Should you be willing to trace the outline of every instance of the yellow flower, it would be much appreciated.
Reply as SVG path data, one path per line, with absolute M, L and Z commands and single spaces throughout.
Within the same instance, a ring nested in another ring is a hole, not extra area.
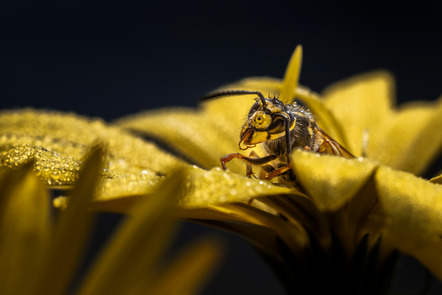
M 11 167 L 20 165 L 25 159 L 36 158 L 34 168 L 39 176 L 52 186 L 72 185 L 77 179 L 76 167 L 89 146 L 96 140 L 107 142 L 110 154 L 106 161 L 103 184 L 99 188 L 93 206 L 99 210 L 126 212 L 147 195 L 154 197 L 156 185 L 168 178 L 171 170 L 180 169 L 185 175 L 184 187 L 180 191 L 181 216 L 240 234 L 258 250 L 280 277 L 288 292 L 311 293 L 335 289 L 356 294 L 362 286 L 369 293 L 377 293 L 387 289 L 397 251 L 414 256 L 442 281 L 442 190 L 439 176 L 428 181 L 418 177 L 440 152 L 442 145 L 442 101 L 393 107 L 393 80 L 387 72 L 377 72 L 359 76 L 331 86 L 321 96 L 298 84 L 302 49 L 298 48 L 291 59 L 283 80 L 268 78 L 247 78 L 222 89 L 258 90 L 265 94 L 279 94 L 280 99 L 288 103 L 295 96 L 311 109 L 319 126 L 356 156 L 361 158 L 349 159 L 297 150 L 291 154 L 292 169 L 297 181 L 290 186 L 281 186 L 274 182 L 246 177 L 243 163 L 235 160 L 228 163 L 229 172 L 219 169 L 219 157 L 238 151 L 239 133 L 245 117 L 254 101 L 250 96 L 235 96 L 204 102 L 199 109 L 176 108 L 150 111 L 122 119 L 110 127 L 101 121 L 84 119 L 73 115 L 26 110 L 0 113 L 0 143 L 3 153 L 1 164 Z M 147 141 L 143 141 L 125 130 L 156 138 L 174 149 L 187 160 L 199 166 L 192 166 L 165 153 Z M 39 126 L 28 126 L 27 122 L 40 122 Z M 264 151 L 257 146 L 255 150 L 261 157 Z
M 149 292 L 149 294 L 192 294 L 197 289 L 218 256 L 218 246 L 209 240 L 199 242 L 187 250 L 166 267 L 159 268 L 158 258 L 169 240 L 174 227 L 175 213 L 172 205 L 175 200 L 175 194 L 181 185 L 182 177 L 179 173 L 174 175 L 160 187 L 156 198 L 146 198 L 124 223 L 108 245 L 100 254 L 81 284 L 73 280 L 81 260 L 86 241 L 90 232 L 93 215 L 89 209 L 99 179 L 102 174 L 103 152 L 101 148 L 93 148 L 79 173 L 78 181 L 70 193 L 70 201 L 66 209 L 53 218 L 50 211 L 50 200 L 48 191 L 33 171 L 34 165 L 28 164 L 18 169 L 1 169 L 0 176 L 0 258 L 1 294 L 60 294 L 73 293 L 71 285 L 76 289 L 75 294 L 139 294 Z
M 233 191 L 241 196 L 236 198 L 228 191 L 231 187 L 211 189 L 214 185 L 207 184 L 209 199 L 201 200 L 191 192 L 182 198 L 182 205 L 196 208 L 194 213 L 186 211 L 185 216 L 202 220 L 241 234 L 261 251 L 271 257 L 273 265 L 296 273 L 299 285 L 311 286 L 318 277 L 318 269 L 330 267 L 327 263 L 331 251 L 337 247 L 344 252 L 343 261 L 354 267 L 356 259 L 362 261 L 360 249 L 369 245 L 371 256 L 376 250 L 379 267 L 392 267 L 387 262 L 396 249 L 415 257 L 442 280 L 442 189 L 440 185 L 428 182 L 406 172 L 419 175 L 440 152 L 442 145 L 442 99 L 435 103 L 412 103 L 394 109 L 393 80 L 387 72 L 376 72 L 359 76 L 329 87 L 322 97 L 297 84 L 302 50 L 298 49 L 292 57 L 283 80 L 268 78 L 249 78 L 221 88 L 259 91 L 265 94 L 279 93 L 279 98 L 287 102 L 294 95 L 307 105 L 317 117 L 318 125 L 355 155 L 367 158 L 347 159 L 330 156 L 321 156 L 297 150 L 292 155 L 293 170 L 299 185 L 286 192 L 277 192 L 278 186 L 265 197 L 258 197 L 245 191 Z M 247 96 L 232 96 L 203 103 L 201 109 L 170 109 L 149 111 L 120 120 L 117 125 L 160 139 L 197 164 L 207 169 L 219 166 L 219 158 L 229 153 L 240 152 L 237 145 L 239 132 L 247 113 L 254 101 Z M 316 261 L 310 272 L 306 271 L 307 258 L 298 273 L 293 269 L 278 243 L 282 244 L 295 254 L 296 260 L 303 260 L 317 242 L 327 259 Z M 365 276 L 350 267 L 343 272 L 335 272 L 336 264 L 324 276 L 337 282 L 350 281 L 353 276 Z M 228 164 L 229 171 L 244 175 L 244 163 L 233 161 Z M 303 288 L 292 284 L 293 276 L 286 280 L 286 287 L 290 289 Z M 245 188 L 253 180 L 244 178 L 242 182 Z M 219 203 L 220 194 L 229 202 Z M 263 151 L 258 148 L 257 153 L 263 156 Z M 244 194 L 250 197 L 244 200 Z

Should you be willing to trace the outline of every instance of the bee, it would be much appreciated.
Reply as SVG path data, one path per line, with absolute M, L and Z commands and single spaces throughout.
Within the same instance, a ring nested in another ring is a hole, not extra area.
M 285 103 L 277 98 L 266 98 L 260 91 L 236 90 L 223 90 L 210 93 L 203 98 L 203 100 L 225 96 L 242 95 L 256 95 L 255 102 L 250 109 L 246 120 L 241 129 L 238 146 L 240 150 L 246 150 L 254 147 L 261 143 L 267 155 L 260 157 L 252 151 L 248 157 L 240 153 L 234 153 L 226 155 L 220 158 L 222 168 L 226 170 L 226 163 L 236 158 L 247 163 L 247 176 L 253 175 L 251 165 L 256 165 L 261 166 L 266 173 L 263 178 L 269 180 L 279 176 L 289 174 L 289 178 L 293 178 L 291 175 L 290 156 L 291 152 L 296 148 L 302 148 L 306 150 L 319 153 L 336 155 L 348 158 L 354 158 L 354 156 L 341 145 L 322 130 L 315 121 L 314 117 L 309 110 L 295 103 Z

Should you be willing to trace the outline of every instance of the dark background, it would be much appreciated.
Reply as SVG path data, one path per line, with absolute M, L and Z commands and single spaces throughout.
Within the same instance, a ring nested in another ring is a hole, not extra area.
M 0 109 L 33 106 L 31 107 L 72 111 L 89 116 L 99 116 L 109 121 L 141 110 L 174 105 L 196 106 L 199 96 L 221 85 L 244 77 L 265 75 L 282 78 L 288 60 L 297 43 L 304 46 L 304 57 L 301 83 L 319 92 L 331 83 L 355 74 L 377 69 L 387 69 L 396 76 L 399 103 L 411 100 L 434 100 L 441 94 L 442 62 L 442 11 L 440 2 L 419 1 L 391 3 L 383 1 L 358 2 L 354 1 L 300 1 L 296 2 L 272 1 L 164 1 L 156 3 L 145 1 L 79 1 L 11 1 L 0 4 Z M 206 289 L 205 294 L 281 294 L 281 289 L 274 277 L 253 251 L 239 239 L 228 235 L 223 235 L 229 246 L 228 257 L 220 273 Z M 205 228 L 185 223 L 180 234 L 180 241 L 199 235 Z M 400 279 L 405 282 L 409 281 L 406 273 Z

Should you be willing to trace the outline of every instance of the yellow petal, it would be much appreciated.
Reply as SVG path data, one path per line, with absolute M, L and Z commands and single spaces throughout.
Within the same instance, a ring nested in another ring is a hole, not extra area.
M 376 154 L 372 151 L 372 145 L 384 139 L 379 135 L 384 127 L 383 121 L 391 115 L 390 106 L 391 108 L 393 97 L 393 79 L 387 72 L 375 72 L 367 74 L 361 75 L 332 85 L 324 91 L 325 103 L 332 112 L 340 125 L 344 127 L 345 135 L 348 145 L 349 150 L 357 156 L 362 155 L 364 150 L 363 137 L 366 132 L 369 136 L 368 149 L 366 152 L 370 157 Z
M 270 224 L 276 225 L 281 223 L 280 230 L 285 230 L 288 225 L 276 215 L 258 209 L 252 206 L 248 206 L 242 203 L 228 203 L 221 205 L 214 205 L 205 207 L 180 210 L 180 217 L 198 221 L 216 228 L 234 233 L 243 237 L 251 244 L 264 251 L 271 252 L 278 257 L 276 241 L 276 233 L 274 229 L 269 227 Z M 289 230 L 284 234 L 291 234 L 293 230 Z M 293 238 L 297 238 L 296 234 Z
M 74 185 L 78 178 L 78 173 L 81 162 L 92 145 L 96 142 L 102 142 L 108 145 L 109 154 L 103 176 L 106 180 L 99 195 L 104 198 L 111 198 L 119 196 L 138 195 L 148 192 L 163 179 L 165 174 L 179 164 L 183 166 L 182 162 L 157 148 L 154 144 L 144 141 L 129 134 L 120 128 L 116 127 L 110 127 L 100 120 L 96 119 L 87 119 L 83 117 L 66 113 L 25 109 L 26 110 L 8 111 L 0 112 L 0 166 L 17 167 L 30 159 L 35 159 L 34 171 L 49 185 L 60 188 Z
M 66 210 L 60 212 L 56 224 L 55 233 L 51 245 L 47 248 L 45 265 L 43 270 L 39 273 L 35 274 L 39 279 L 39 284 L 38 290 L 43 294 L 61 294 L 65 293 L 78 264 L 81 260 L 90 231 L 92 219 L 92 213 L 89 209 L 89 205 L 92 201 L 94 197 L 95 191 L 103 165 L 104 153 L 100 146 L 93 148 L 85 162 L 80 173 L 78 182 L 72 191 L 69 203 Z
M 294 224 L 285 220 L 276 214 L 272 214 L 242 203 L 239 203 L 232 206 L 236 208 L 241 214 L 247 216 L 252 219 L 256 219 L 258 222 L 254 224 L 261 224 L 267 228 L 271 229 L 294 253 L 301 253 L 309 243 L 309 236 L 303 227 L 296 223 Z M 248 233 L 246 232 L 242 234 L 254 244 L 263 247 L 263 245 L 268 245 L 275 241 L 274 240 L 266 241 L 263 236 L 253 236 L 252 232 Z M 265 251 L 276 251 L 277 247 L 273 248 L 267 249 L 264 248 Z M 248 225 L 244 228 L 250 228 Z
M 242 234 L 253 244 L 261 247 L 265 244 L 271 249 L 276 249 L 274 242 L 274 233 L 278 234 L 290 246 L 299 250 L 305 246 L 307 240 L 306 233 L 301 229 L 287 223 L 272 212 L 267 212 L 268 206 L 258 210 L 254 205 L 254 199 L 264 196 L 269 196 L 283 194 L 301 194 L 296 190 L 277 186 L 267 181 L 255 179 L 251 179 L 241 175 L 223 171 L 218 168 L 207 171 L 195 167 L 187 170 L 185 189 L 181 192 L 180 205 L 184 210 L 179 211 L 181 217 L 199 220 L 229 230 Z M 272 230 L 273 234 L 269 233 L 268 229 Z
M 442 150 L 442 132 L 440 131 L 442 124 L 442 98 L 437 104 L 431 103 L 416 103 L 405 105 L 396 113 L 392 114 L 388 121 L 385 125 L 380 135 L 384 139 L 373 144 L 373 152 L 372 157 L 381 162 L 396 169 L 411 172 L 415 174 L 421 174 L 429 164 Z
M 116 234 L 102 253 L 97 262 L 92 268 L 79 294 L 83 295 L 88 294 L 124 294 L 126 290 L 130 290 L 133 285 L 146 277 L 146 270 L 152 269 L 157 261 L 159 255 L 169 240 L 174 226 L 173 204 L 182 186 L 183 174 L 179 172 L 170 176 L 167 181 L 160 186 L 154 197 L 145 197 L 142 203 L 132 209 L 131 215 Z
M 306 232 L 302 227 L 292 224 L 281 218 L 276 214 L 261 210 L 253 206 L 242 203 L 227 203 L 222 205 L 212 206 L 208 206 L 205 208 L 187 209 L 182 211 L 180 216 L 194 220 L 197 220 L 205 224 L 240 235 L 255 247 L 267 253 L 271 253 L 275 256 L 281 258 L 278 252 L 278 246 L 277 239 L 282 239 L 291 249 L 297 253 L 305 248 L 308 244 L 308 237 Z
M 82 162 L 74 160 L 71 156 L 66 156 L 56 152 L 52 152 L 40 146 L 32 146 L 29 144 L 15 146 L 7 150 L 3 151 L 0 161 L 0 165 L 12 168 L 20 167 L 25 163 L 31 160 L 34 160 L 34 170 L 37 176 L 39 176 L 48 186 L 57 186 L 58 188 L 69 187 L 73 185 L 78 179 L 78 173 Z M 12 141 L 11 144 L 15 144 Z
M 331 238 L 327 216 L 317 208 L 314 202 L 309 197 L 299 194 L 297 195 L 276 195 L 265 197 L 258 199 L 289 220 L 294 225 L 299 224 L 306 229 L 307 229 L 310 234 L 314 235 L 320 244 L 326 249 L 331 243 Z
M 281 194 L 302 194 L 295 189 L 291 189 L 274 185 L 270 181 L 248 178 L 243 175 L 220 170 L 222 169 L 218 168 L 207 171 L 194 166 L 182 169 L 185 173 L 185 187 L 181 192 L 179 203 L 181 207 L 188 209 L 215 208 L 213 207 L 227 203 L 241 202 L 247 203 L 258 197 Z M 94 205 L 94 209 L 122 213 L 128 213 L 131 208 L 137 205 L 145 196 L 136 195 L 122 198 L 113 198 L 107 199 L 103 198 L 97 199 Z M 193 213 L 192 218 L 199 218 L 197 214 Z M 206 211 L 199 212 L 203 217 Z M 188 218 L 191 216 L 184 216 L 183 217 Z M 227 215 L 231 213 L 225 212 Z
M 49 216 L 49 196 L 42 183 L 32 171 L 32 165 L 29 164 L 17 170 L 9 169 L 0 175 L 0 237 L 1 241 L 0 246 L 0 266 L 1 288 L 3 294 L 31 294 L 35 287 L 35 277 L 39 270 L 42 255 L 50 237 Z
M 433 184 L 405 172 L 395 171 L 387 167 L 381 167 L 376 174 L 376 183 L 383 212 L 387 216 L 386 231 L 388 237 L 400 251 L 414 256 L 440 279 L 442 278 L 442 186 L 438 184 Z
M 362 187 L 372 174 L 376 166 L 373 162 L 361 159 L 347 159 L 342 157 L 317 154 L 300 150 L 295 150 L 292 157 L 293 168 L 297 179 L 310 197 L 315 201 L 317 205 L 321 210 L 334 211 L 350 200 Z
M 158 278 L 154 286 L 154 290 L 149 294 L 181 294 L 186 295 L 197 294 L 197 293 L 206 279 L 210 276 L 217 265 L 217 260 L 219 259 L 221 248 L 218 242 L 212 239 L 206 239 L 197 243 L 196 243 L 184 251 L 180 255 L 168 268 L 164 273 L 160 273 Z M 141 286 L 132 291 L 134 295 L 146 292 L 147 287 Z
M 429 180 L 430 182 L 438 184 L 442 184 L 442 174 L 439 175 L 434 177 Z
M 296 91 L 298 87 L 299 78 L 301 70 L 302 62 L 302 46 L 298 45 L 295 50 L 290 59 L 283 80 L 282 87 L 279 99 L 285 103 L 289 104 L 293 102 L 295 97 Z
M 227 130 L 222 130 L 215 123 L 209 114 L 194 110 L 184 109 L 167 109 L 156 111 L 143 113 L 125 118 L 116 122 L 119 126 L 140 132 L 160 139 L 180 152 L 188 158 L 203 167 L 208 168 L 216 167 L 220 165 L 219 158 L 237 149 L 237 142 L 234 138 L 239 136 L 239 132 L 241 125 L 237 126 L 237 132 L 233 132 L 226 122 L 221 122 Z
M 246 203 L 255 198 L 262 196 L 290 193 L 297 193 L 296 189 L 291 189 L 283 187 L 277 186 L 268 181 L 250 178 L 248 178 L 242 175 L 223 171 L 218 167 L 209 171 L 203 170 L 195 167 L 187 170 L 187 174 L 186 187 L 180 200 L 180 205 L 187 208 L 204 207 L 211 205 L 217 205 L 225 203 L 240 202 Z

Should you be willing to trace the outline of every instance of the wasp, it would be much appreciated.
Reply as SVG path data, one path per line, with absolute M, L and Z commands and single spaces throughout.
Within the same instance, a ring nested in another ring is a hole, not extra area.
M 243 95 L 256 95 L 255 102 L 250 109 L 246 120 L 241 129 L 240 138 L 238 145 L 240 150 L 246 150 L 254 147 L 259 144 L 262 144 L 266 155 L 261 157 L 252 151 L 248 157 L 240 153 L 234 153 L 226 155 L 220 158 L 222 168 L 226 171 L 226 163 L 235 158 L 247 163 L 247 176 L 253 175 L 251 165 L 257 165 L 262 167 L 266 174 L 263 178 L 268 180 L 286 174 L 291 174 L 290 157 L 291 151 L 297 148 L 302 148 L 306 150 L 318 153 L 337 155 L 347 158 L 354 158 L 354 156 L 341 145 L 322 130 L 317 124 L 314 117 L 310 111 L 297 103 L 285 103 L 277 98 L 266 98 L 260 91 L 236 90 L 223 90 L 210 93 L 201 99 L 205 100 L 224 96 Z

